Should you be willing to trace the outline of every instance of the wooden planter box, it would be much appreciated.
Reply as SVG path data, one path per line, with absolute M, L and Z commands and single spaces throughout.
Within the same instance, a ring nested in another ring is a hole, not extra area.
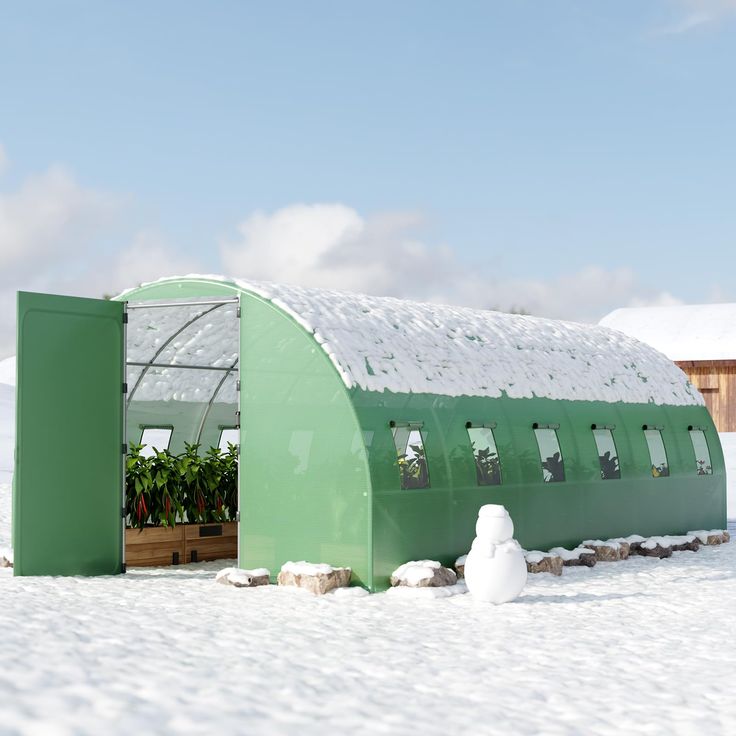
M 200 561 L 233 558 L 237 558 L 237 521 L 205 524 L 179 524 L 174 527 L 146 527 L 142 529 L 125 529 L 125 557 L 127 567 L 146 566 L 161 566 Z

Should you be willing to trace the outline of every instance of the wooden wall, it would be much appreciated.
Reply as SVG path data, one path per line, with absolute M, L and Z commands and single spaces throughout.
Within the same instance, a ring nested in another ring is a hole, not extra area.
M 720 360 L 716 361 L 677 361 L 677 365 L 687 374 L 691 382 L 701 391 L 716 426 L 719 432 L 736 432 L 736 360 Z

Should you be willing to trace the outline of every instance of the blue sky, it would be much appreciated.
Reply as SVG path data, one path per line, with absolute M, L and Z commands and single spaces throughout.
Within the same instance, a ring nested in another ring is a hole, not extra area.
M 0 7 L 0 307 L 7 306 L 18 287 L 94 295 L 181 270 L 233 271 L 237 274 L 500 308 L 524 307 L 537 314 L 593 321 L 621 304 L 736 300 L 736 135 L 736 0 L 622 0 L 606 3 L 571 0 L 448 3 L 416 2 L 46 2 L 29 1 Z M 0 353 L 8 352 L 10 324 L 0 322 Z

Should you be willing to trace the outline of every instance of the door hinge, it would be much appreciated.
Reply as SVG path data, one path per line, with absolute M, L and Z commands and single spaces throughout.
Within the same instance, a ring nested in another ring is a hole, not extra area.
M 239 318 L 241 317 L 241 308 L 242 307 L 238 306 L 236 312 L 236 317 Z
M 121 510 L 121 516 L 122 518 L 126 518 L 127 516 L 126 508 L 124 506 Z
M 238 391 L 238 393 L 241 389 L 241 384 L 240 380 L 237 380 L 236 383 L 236 391 Z
M 236 513 L 236 522 L 240 522 L 240 512 L 239 509 Z
M 127 311 L 124 311 L 122 317 L 122 323 L 124 324 L 128 324 L 128 315 Z
M 126 455 L 128 452 L 128 447 L 127 443 L 123 443 L 122 446 L 122 454 Z
M 122 387 L 122 392 L 123 394 L 127 394 L 128 392 L 128 386 L 127 382 L 123 382 Z

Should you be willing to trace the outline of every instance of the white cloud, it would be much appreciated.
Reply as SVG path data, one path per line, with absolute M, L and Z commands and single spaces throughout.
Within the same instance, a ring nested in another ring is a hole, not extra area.
M 590 265 L 573 274 L 550 279 L 523 279 L 505 278 L 490 268 L 479 268 L 461 263 L 449 248 L 428 245 L 416 235 L 422 220 L 414 213 L 401 212 L 365 217 L 343 204 L 299 204 L 280 209 L 270 214 L 259 212 L 245 219 L 239 227 L 239 240 L 222 244 L 221 253 L 225 272 L 245 278 L 270 280 L 486 308 L 523 309 L 539 316 L 595 321 L 612 309 L 626 305 L 650 303 L 672 303 L 675 299 L 666 292 L 653 290 L 639 283 L 632 269 L 607 270 Z
M 114 294 L 144 282 L 155 280 L 167 275 L 189 273 L 201 270 L 201 263 L 196 259 L 177 252 L 158 232 L 150 230 L 137 233 L 130 244 L 119 251 L 113 258 L 108 261 L 96 280 L 97 284 L 95 288 L 97 294 L 107 293 Z
M 25 290 L 99 297 L 163 275 L 199 270 L 199 262 L 179 254 L 153 232 L 126 232 L 129 228 L 123 216 L 129 204 L 128 198 L 83 187 L 66 168 L 54 166 L 25 179 L 15 191 L 0 194 L 0 359 L 14 351 L 16 290 Z
M 365 215 L 344 204 L 294 204 L 269 213 L 257 212 L 243 219 L 233 240 L 219 244 L 219 265 L 203 251 L 202 259 L 185 256 L 153 229 L 136 232 L 125 221 L 130 205 L 128 198 L 83 187 L 68 170 L 56 165 L 23 181 L 15 191 L 0 193 L 0 359 L 15 350 L 15 293 L 18 289 L 97 297 L 167 275 L 216 270 L 237 276 L 486 308 L 522 309 L 537 315 L 595 322 L 611 309 L 627 305 L 676 303 L 674 296 L 640 283 L 631 269 L 608 270 L 590 265 L 573 274 L 549 278 L 508 278 L 492 264 L 484 267 L 462 262 L 450 247 L 428 243 L 422 232 L 425 223 L 417 213 L 404 211 Z
M 679 35 L 704 25 L 711 24 L 736 16 L 736 0 L 676 0 L 679 12 L 678 18 L 672 22 L 659 29 L 658 33 L 662 35 Z
M 391 213 L 365 218 L 353 209 L 342 204 L 297 204 L 280 209 L 271 214 L 258 212 L 245 219 L 238 227 L 240 237 L 237 241 L 223 244 L 220 251 L 225 272 L 249 278 L 308 284 L 317 287 L 359 290 L 388 295 L 422 295 L 433 287 L 438 276 L 432 264 L 447 257 L 442 249 L 430 249 L 412 236 L 412 231 L 421 221 L 416 214 L 405 212 Z
M 70 173 L 62 167 L 54 166 L 42 173 L 28 177 L 17 191 L 0 195 L 0 285 L 34 271 L 44 270 L 89 251 L 93 246 L 93 239 L 101 231 L 110 227 L 120 211 L 122 198 L 81 187 Z

